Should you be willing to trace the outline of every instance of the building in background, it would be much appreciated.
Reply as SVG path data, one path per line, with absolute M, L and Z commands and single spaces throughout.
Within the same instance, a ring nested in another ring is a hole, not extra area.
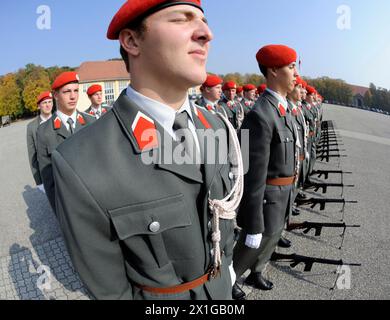
M 102 85 L 104 101 L 108 106 L 111 106 L 119 96 L 122 91 L 130 84 L 130 78 L 123 61 L 121 60 L 114 60 L 112 61 L 100 61 L 86 62 L 82 63 L 78 69 L 76 70 L 80 78 L 80 92 L 78 106 L 78 110 L 83 111 L 89 108 L 91 103 L 86 92 L 91 85 L 96 84 Z
M 364 97 L 367 91 L 369 91 L 369 88 L 361 86 L 351 85 L 350 86 L 352 90 L 353 100 L 352 105 L 355 107 L 361 108 L 365 106 L 364 99 Z
M 102 86 L 103 92 L 104 103 L 111 107 L 123 90 L 128 86 L 131 81 L 123 60 L 112 60 L 110 61 L 94 61 L 82 63 L 78 69 L 76 70 L 80 78 L 80 90 L 78 106 L 78 111 L 84 111 L 90 107 L 90 101 L 86 92 L 91 85 L 98 84 Z M 189 96 L 200 95 L 200 86 L 189 89 Z

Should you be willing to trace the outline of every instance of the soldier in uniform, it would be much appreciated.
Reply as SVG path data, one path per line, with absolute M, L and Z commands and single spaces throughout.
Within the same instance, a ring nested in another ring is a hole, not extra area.
M 243 101 L 244 95 L 244 91 L 243 86 L 237 86 L 236 93 L 236 100 L 241 103 L 242 99 Z
M 91 106 L 84 112 L 98 119 L 104 114 L 112 108 L 104 107 L 102 107 L 103 98 L 102 91 L 102 86 L 96 84 L 91 86 L 87 89 L 87 94 L 91 102 Z
M 231 287 L 235 280 L 232 266 L 234 215 L 226 211 L 225 202 L 221 206 L 222 211 L 214 209 L 214 199 L 222 199 L 229 194 L 234 173 L 227 161 L 219 162 L 221 153 L 218 147 L 227 144 L 227 138 L 213 139 L 214 145 L 212 150 L 203 143 L 202 132 L 223 134 L 230 127 L 229 136 L 234 138 L 235 131 L 226 119 L 196 107 L 188 100 L 188 89 L 206 81 L 206 62 L 212 34 L 207 24 L 199 0 L 175 1 L 157 0 L 129 0 L 119 10 L 110 24 L 107 35 L 110 40 L 119 39 L 122 55 L 132 78 L 131 86 L 124 90 L 111 111 L 72 139 L 65 141 L 53 154 L 53 168 L 56 186 L 56 203 L 60 223 L 72 261 L 81 278 L 96 299 L 150 299 L 231 299 Z M 179 164 L 176 160 L 178 148 L 188 153 L 192 151 L 206 161 Z M 240 156 L 238 138 L 237 145 L 236 154 Z M 206 160 L 211 156 L 218 161 Z M 185 138 L 180 140 L 180 130 Z
M 318 131 L 318 115 L 317 108 L 313 105 L 315 92 L 315 88 L 307 84 L 306 89 L 307 93 L 304 102 L 303 100 L 303 105 L 306 110 L 306 119 L 309 124 L 309 138 L 310 144 L 309 142 L 310 147 L 308 150 L 310 154 L 308 169 L 306 180 L 306 185 L 310 185 L 310 175 L 313 170 L 316 160 L 316 147 Z
M 289 105 L 289 109 L 292 115 L 293 121 L 298 133 L 297 135 L 299 139 L 297 139 L 297 149 L 299 152 L 296 156 L 298 159 L 298 168 L 299 174 L 297 179 L 294 185 L 293 200 L 297 197 L 300 189 L 303 188 L 305 179 L 307 173 L 308 167 L 306 159 L 308 158 L 308 129 L 306 123 L 305 117 L 301 107 L 301 103 L 303 90 L 303 82 L 301 78 L 297 76 L 296 86 L 292 92 L 288 93 L 287 98 Z M 292 208 L 292 215 L 299 215 L 300 213 L 297 208 Z
M 233 81 L 228 81 L 222 86 L 223 93 L 223 97 L 219 104 L 221 107 L 221 111 L 229 120 L 236 129 L 240 127 L 244 118 L 244 110 L 241 104 L 236 100 L 236 96 L 237 84 Z
M 245 177 L 244 194 L 237 217 L 237 223 L 243 229 L 234 251 L 234 269 L 238 278 L 250 267 L 251 273 L 245 282 L 259 289 L 266 290 L 272 290 L 273 283 L 263 277 L 263 272 L 280 239 L 285 223 L 286 216 L 290 214 L 292 190 L 296 178 L 295 151 L 295 133 L 290 113 L 288 113 L 286 94 L 294 89 L 297 76 L 296 63 L 297 55 L 294 49 L 281 45 L 269 45 L 260 49 L 256 56 L 261 71 L 266 78 L 268 87 L 245 119 L 241 130 L 249 130 L 249 169 Z
M 206 80 L 201 87 L 202 97 L 198 100 L 196 102 L 197 105 L 202 107 L 207 110 L 210 111 L 218 112 L 219 108 L 218 103 L 221 98 L 222 92 L 222 86 L 223 80 L 219 77 L 215 75 L 208 75 Z
M 44 189 L 42 180 L 39 169 L 37 154 L 37 132 L 39 125 L 47 121 L 51 118 L 52 114 L 53 104 L 53 99 L 52 95 L 50 91 L 47 91 L 40 94 L 37 99 L 37 103 L 39 111 L 39 116 L 29 123 L 27 127 L 27 145 L 29 162 L 33 177 L 37 186 L 40 191 L 45 192 Z
M 255 86 L 252 84 L 247 84 L 243 86 L 244 95 L 243 99 L 241 103 L 243 105 L 245 114 L 246 115 L 251 111 L 253 106 L 254 106 L 256 99 L 256 86 Z
M 53 115 L 50 120 L 40 125 L 37 132 L 37 155 L 40 173 L 45 190 L 52 208 L 55 213 L 55 192 L 52 168 L 52 153 L 63 141 L 82 128 L 95 120 L 92 116 L 78 112 L 76 109 L 79 93 L 79 79 L 76 72 L 64 72 L 56 78 L 52 85 L 53 96 L 56 101 L 57 110 Z

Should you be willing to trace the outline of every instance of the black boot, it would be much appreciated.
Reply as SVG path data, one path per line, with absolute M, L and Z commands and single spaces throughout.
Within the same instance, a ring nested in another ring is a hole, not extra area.
M 291 241 L 285 238 L 281 237 L 278 243 L 278 246 L 282 248 L 290 248 L 292 244 Z
M 258 289 L 266 291 L 272 290 L 274 286 L 272 282 L 264 278 L 261 273 L 253 273 L 253 272 L 246 278 L 245 283 L 252 286 L 253 286 Z
M 246 296 L 245 292 L 241 289 L 237 283 L 236 281 L 232 289 L 232 296 L 233 300 L 246 300 Z

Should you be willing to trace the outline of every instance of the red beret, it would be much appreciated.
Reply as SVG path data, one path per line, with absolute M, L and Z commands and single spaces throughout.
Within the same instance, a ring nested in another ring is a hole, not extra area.
M 303 80 L 298 76 L 296 79 L 296 86 L 301 85 L 302 85 L 303 88 Z
M 264 84 L 260 85 L 257 89 L 258 89 L 258 93 L 261 94 L 266 90 L 267 86 L 266 84 Z
M 185 4 L 194 6 L 198 8 L 203 11 L 201 7 L 201 0 L 183 0 L 185 1 L 173 0 L 128 0 L 119 10 L 115 15 L 112 20 L 110 24 L 108 29 L 107 34 L 108 39 L 115 40 L 119 38 L 119 32 L 123 29 L 136 19 L 141 17 L 146 16 L 165 8 L 170 6 L 177 5 L 181 5 Z
M 256 58 L 259 64 L 265 67 L 270 68 L 277 68 L 286 66 L 296 61 L 297 59 L 297 54 L 295 50 L 286 46 L 282 45 L 269 45 L 260 49 L 257 54 Z
M 56 78 L 52 85 L 52 90 L 55 90 L 60 88 L 66 85 L 67 84 L 72 83 L 79 82 L 79 77 L 77 73 L 75 72 L 63 72 Z
M 256 86 L 252 84 L 247 84 L 245 85 L 244 85 L 243 89 L 245 90 L 243 91 L 248 91 L 255 90 L 256 88 Z
M 306 89 L 308 94 L 311 95 L 309 94 L 314 94 L 316 92 L 315 88 L 309 85 L 307 85 Z
M 102 86 L 100 85 L 95 85 L 97 84 L 90 86 L 87 91 L 87 95 L 90 96 L 91 96 L 100 91 L 102 91 Z
M 37 104 L 38 104 L 43 101 L 48 99 L 52 99 L 53 97 L 52 98 L 52 93 L 49 91 L 47 91 L 42 93 L 38 96 L 37 100 Z
M 223 83 L 223 79 L 222 79 L 216 75 L 208 75 L 206 80 L 203 84 L 204 87 L 213 87 Z
M 233 81 L 229 81 L 224 84 L 222 89 L 224 90 L 237 89 L 237 86 L 235 82 Z
M 244 92 L 242 91 L 244 90 L 242 86 L 238 86 L 236 90 L 237 94 L 238 93 Z

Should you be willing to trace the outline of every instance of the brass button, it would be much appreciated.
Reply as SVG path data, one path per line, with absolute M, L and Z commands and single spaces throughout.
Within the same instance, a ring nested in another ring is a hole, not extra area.
M 161 227 L 159 222 L 152 222 L 149 226 L 149 230 L 154 233 L 158 233 L 156 232 L 160 231 L 160 229 Z

